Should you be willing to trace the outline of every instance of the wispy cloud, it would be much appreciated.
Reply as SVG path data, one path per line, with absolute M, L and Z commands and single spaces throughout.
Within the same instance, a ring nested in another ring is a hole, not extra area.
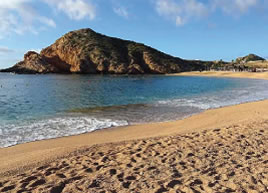
M 96 7 L 103 1 L 85 0 L 0 0 L 0 39 L 12 33 L 23 34 L 26 32 L 30 32 L 34 34 L 38 34 L 41 31 L 48 28 L 55 28 L 56 24 L 54 20 L 44 12 L 45 15 L 41 15 L 40 10 L 36 10 L 36 8 L 43 9 L 39 7 L 48 5 L 48 7 L 57 12 L 62 13 L 72 20 L 78 21 L 83 20 L 95 20 L 97 13 Z M 268 6 L 267 0 L 188 0 L 151 0 L 153 3 L 153 9 L 162 17 L 166 18 L 174 23 L 178 26 L 182 26 L 194 20 L 197 20 L 208 17 L 215 12 L 220 11 L 232 16 L 238 17 L 259 6 L 260 7 L 263 5 Z M 111 10 L 122 18 L 129 18 L 133 10 L 129 7 L 130 1 L 118 0 L 110 0 Z M 39 5 L 35 6 L 37 2 Z
M 94 4 L 89 0 L 41 0 L 44 2 L 48 4 L 52 7 L 56 7 L 56 11 L 57 10 L 66 14 L 70 19 L 75 20 L 79 20 L 86 19 L 93 20 L 96 16 L 96 8 Z
M 211 1 L 212 7 L 213 9 L 217 8 L 222 9 L 225 13 L 230 14 L 236 16 L 238 16 L 245 13 L 250 9 L 254 7 L 259 3 L 262 1 L 258 0 L 213 0 Z
M 48 26 L 52 27 L 56 27 L 56 24 L 53 19 L 48 18 L 43 16 L 39 16 L 41 17 L 38 17 L 38 20 L 42 23 L 46 24 Z
M 159 15 L 163 16 L 172 20 L 179 26 L 183 25 L 189 21 L 190 19 L 203 17 L 203 16 L 207 15 L 208 11 L 207 7 L 201 2 L 199 2 L 195 0 L 181 0 L 177 1 L 173 0 L 157 0 L 156 3 L 156 11 L 157 11 Z
M 169 19 L 174 21 L 177 26 L 181 26 L 193 19 L 200 18 L 205 17 L 203 16 L 208 16 L 216 11 L 220 10 L 229 15 L 235 16 L 236 17 L 246 13 L 251 9 L 264 2 L 264 0 L 208 0 L 205 4 L 205 1 L 197 0 L 155 0 L 155 8 L 158 14 Z
M 115 7 L 113 10 L 117 15 L 125 18 L 128 18 L 129 16 L 128 10 L 124 7 L 120 6 L 122 7 Z
M 48 27 L 56 28 L 56 24 L 54 20 L 45 15 L 40 15 L 39 11 L 35 9 L 34 3 L 39 3 L 48 4 L 52 8 L 56 8 L 56 10 L 62 12 L 67 15 L 70 19 L 75 20 L 79 20 L 86 19 L 93 20 L 96 16 L 96 10 L 95 5 L 91 3 L 91 0 L 37 0 L 0 0 L 0 39 L 12 33 L 20 34 L 24 34 L 26 32 L 30 32 L 34 34 L 37 34 Z
M 8 47 L 1 47 L 0 45 L 0 55 L 5 54 L 14 53 L 15 51 L 15 50 L 7 48 Z
M 42 24 L 51 27 L 56 27 L 56 25 L 54 21 L 48 17 L 39 15 L 33 8 L 31 5 L 32 1 L 33 0 L 8 0 L 4 1 L 0 1 L 0 38 L 2 38 L 7 35 L 11 33 L 24 34 L 22 33 L 27 32 L 38 33 L 38 28 L 35 27 L 36 24 Z

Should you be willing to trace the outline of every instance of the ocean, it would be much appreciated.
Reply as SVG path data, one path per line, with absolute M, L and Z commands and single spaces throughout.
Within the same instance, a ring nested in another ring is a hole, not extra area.
M 172 76 L 150 75 L 121 76 L 107 75 L 17 75 L 2 73 L 0 75 L 0 147 L 6 147 L 14 145 L 33 141 L 80 134 L 106 128 L 153 122 L 160 122 L 183 119 L 184 118 L 208 109 L 261 100 L 268 98 L 267 80 L 229 78 L 203 77 L 194 77 Z

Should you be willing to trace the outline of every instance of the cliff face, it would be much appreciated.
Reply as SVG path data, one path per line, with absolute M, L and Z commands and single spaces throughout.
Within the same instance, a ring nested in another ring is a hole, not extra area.
M 28 51 L 24 56 L 24 60 L 16 64 L 12 67 L 7 69 L 1 70 L 1 72 L 6 72 L 25 73 L 29 74 L 34 73 L 56 73 L 60 72 L 56 67 L 48 63 L 44 57 L 37 53 L 32 51 Z
M 8 69 L 2 71 L 6 72 L 25 73 L 87 73 L 98 74 L 102 73 L 117 74 L 142 74 L 146 73 L 151 74 L 175 73 L 177 72 L 197 70 L 203 69 L 203 62 L 192 61 L 188 61 L 168 55 L 157 50 L 139 43 L 119 39 L 110 37 L 97 33 L 90 29 L 80 29 L 82 30 L 73 31 L 66 34 L 60 38 L 52 45 L 42 50 L 40 54 L 33 52 L 28 52 L 25 56 L 23 61 Z

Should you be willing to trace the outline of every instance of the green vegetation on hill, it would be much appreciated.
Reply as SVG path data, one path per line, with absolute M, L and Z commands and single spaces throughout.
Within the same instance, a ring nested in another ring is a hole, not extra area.
M 235 63 L 246 63 L 252 61 L 264 61 L 265 59 L 261 57 L 254 54 L 250 54 L 244 57 L 240 57 L 236 59 Z

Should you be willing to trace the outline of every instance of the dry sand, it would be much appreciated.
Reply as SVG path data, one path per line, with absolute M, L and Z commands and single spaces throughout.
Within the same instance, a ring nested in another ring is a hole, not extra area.
M 268 100 L 209 110 L 186 119 L 172 122 L 147 124 L 109 129 L 81 135 L 29 143 L 0 149 L 0 192 L 187 192 L 247 192 L 251 193 L 258 192 L 268 192 Z
M 204 76 L 221 77 L 228 77 L 241 78 L 245 78 L 262 79 L 268 79 L 268 72 L 240 72 L 222 71 L 205 71 L 201 72 L 197 71 L 192 71 L 194 72 L 188 72 L 180 73 L 169 75 L 168 76 L 176 75 L 179 76 Z
M 73 153 L 65 158 L 54 161 L 48 164 L 41 165 L 23 173 L 1 180 L 2 191 L 11 190 L 9 191 L 50 192 L 160 192 L 263 192 L 267 192 L 268 180 L 268 160 L 267 149 L 268 121 L 263 121 L 246 125 L 240 124 L 216 129 L 171 136 L 93 146 Z

